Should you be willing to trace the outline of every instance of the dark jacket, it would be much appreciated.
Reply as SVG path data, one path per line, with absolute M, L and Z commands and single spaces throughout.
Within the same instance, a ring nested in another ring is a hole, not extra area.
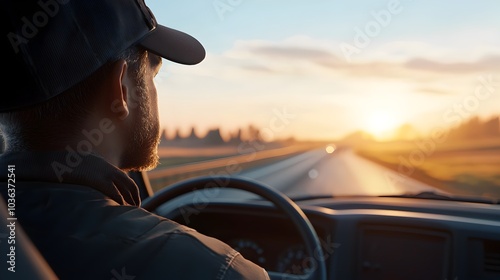
M 51 267 L 60 279 L 130 279 L 270 279 L 264 269 L 245 259 L 237 252 L 222 242 L 140 208 L 140 200 L 137 186 L 126 174 L 98 156 L 87 155 L 72 159 L 67 151 L 48 153 L 13 153 L 0 156 L 0 193 L 5 200 L 8 196 L 8 165 L 15 165 L 15 209 L 14 216 Z

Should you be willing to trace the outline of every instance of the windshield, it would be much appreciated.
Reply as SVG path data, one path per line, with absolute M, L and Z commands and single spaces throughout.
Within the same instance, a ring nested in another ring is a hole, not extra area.
M 159 149 L 162 164 L 148 173 L 155 191 L 181 179 L 202 175 L 238 175 L 256 179 L 280 190 L 292 197 L 361 195 L 366 196 L 432 192 L 461 196 L 500 199 L 500 193 L 500 22 L 498 1 L 289 1 L 153 1 L 149 4 L 160 22 L 187 32 L 200 40 L 207 50 L 206 60 L 194 67 L 165 62 L 155 81 L 158 90 L 162 139 Z

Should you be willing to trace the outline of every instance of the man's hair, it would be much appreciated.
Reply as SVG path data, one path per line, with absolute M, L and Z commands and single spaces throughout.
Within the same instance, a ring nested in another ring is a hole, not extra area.
M 108 76 L 115 62 L 120 59 L 127 61 L 130 77 L 136 81 L 137 86 L 143 86 L 144 82 L 144 75 L 146 64 L 147 51 L 139 46 L 133 46 L 120 53 L 114 60 L 107 62 L 86 79 L 69 89 L 55 97 L 45 102 L 18 111 L 4 112 L 0 113 L 0 130 L 6 139 L 9 146 L 26 145 L 30 145 L 31 139 L 35 141 L 43 139 L 48 130 L 55 132 L 66 132 L 60 134 L 60 138 L 71 137 L 72 134 L 79 133 L 79 129 L 93 108 L 98 92 L 98 88 Z M 44 139 L 46 141 L 57 140 L 55 139 Z

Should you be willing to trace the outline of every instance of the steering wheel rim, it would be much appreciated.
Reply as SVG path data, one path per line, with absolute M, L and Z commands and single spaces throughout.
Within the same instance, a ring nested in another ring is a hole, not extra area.
M 299 232 L 305 244 L 306 250 L 310 257 L 314 259 L 316 264 L 311 274 L 307 275 L 309 279 L 326 280 L 326 266 L 323 251 L 320 240 L 310 221 L 298 205 L 289 198 L 280 192 L 264 184 L 248 178 L 233 176 L 225 176 L 202 176 L 181 181 L 162 189 L 143 201 L 141 206 L 146 210 L 153 212 L 160 206 L 166 202 L 179 196 L 198 190 L 203 187 L 207 188 L 216 182 L 216 187 L 241 190 L 258 195 L 263 198 L 271 202 L 274 206 L 285 214 L 293 223 Z M 297 279 L 303 279 L 304 275 L 297 275 Z M 281 274 L 278 277 L 283 280 L 283 275 Z M 295 278 L 295 275 L 291 275 L 287 277 Z M 220 182 L 229 182 L 222 184 Z M 273 278 L 271 272 L 270 277 Z

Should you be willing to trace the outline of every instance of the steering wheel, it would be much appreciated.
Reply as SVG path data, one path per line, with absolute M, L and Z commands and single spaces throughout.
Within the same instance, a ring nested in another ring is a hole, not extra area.
M 326 280 L 326 266 L 320 240 L 310 222 L 302 210 L 298 207 L 296 203 L 280 192 L 264 184 L 250 179 L 232 176 L 203 176 L 178 182 L 164 188 L 142 202 L 142 207 L 148 211 L 153 212 L 160 206 L 166 202 L 179 196 L 189 193 L 198 189 L 213 187 L 215 182 L 217 188 L 239 189 L 255 194 L 273 203 L 275 207 L 284 212 L 297 228 L 305 244 L 306 250 L 310 258 L 314 258 L 314 265 L 311 273 L 307 275 L 291 275 L 272 272 L 268 272 L 271 279 L 303 279 Z

